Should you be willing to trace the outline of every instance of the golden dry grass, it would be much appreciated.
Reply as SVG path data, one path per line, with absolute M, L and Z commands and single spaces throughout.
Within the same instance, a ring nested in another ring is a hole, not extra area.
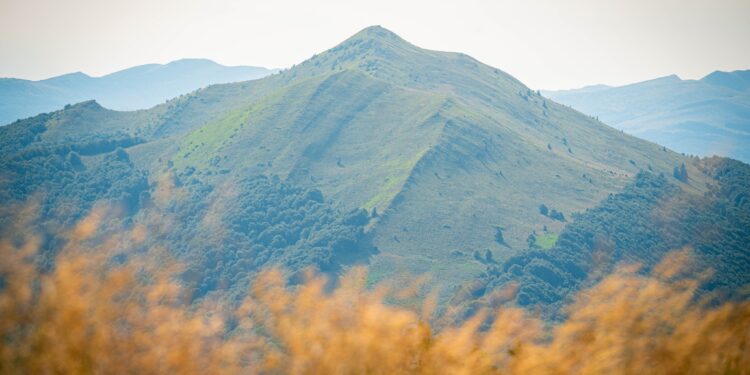
M 484 316 L 436 332 L 431 326 L 432 303 L 411 309 L 383 303 L 387 295 L 410 293 L 385 288 L 365 289 L 365 269 L 352 269 L 333 291 L 326 291 L 324 279 L 314 277 L 299 287 L 288 288 L 281 273 L 273 269 L 261 275 L 250 289 L 247 298 L 235 308 L 209 299 L 198 306 L 188 303 L 187 292 L 172 278 L 180 269 L 159 251 L 131 258 L 126 264 L 107 264 L 109 249 L 144 239 L 143 228 L 90 244 L 102 215 L 94 213 L 71 232 L 68 245 L 58 257 L 54 271 L 40 275 L 31 260 L 39 245 L 32 237 L 20 244 L 5 240 L 0 245 L 0 339 L 0 374 L 201 374 L 278 373 L 303 374 L 750 374 L 750 304 L 743 302 L 711 307 L 694 301 L 694 293 L 703 276 L 695 272 L 688 251 L 675 252 L 647 277 L 637 275 L 635 267 L 626 267 L 581 293 L 569 308 L 568 319 L 548 330 L 540 320 L 519 309 L 506 307 L 493 313 L 494 322 L 488 330 L 479 329 Z

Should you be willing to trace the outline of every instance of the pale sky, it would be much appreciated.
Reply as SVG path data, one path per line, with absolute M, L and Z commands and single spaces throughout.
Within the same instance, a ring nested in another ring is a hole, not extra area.
M 36 79 L 77 71 L 97 76 L 139 64 L 162 63 L 189 57 L 208 58 L 226 65 L 249 65 L 281 68 L 291 66 L 333 46 L 365 27 L 378 24 L 391 30 L 418 46 L 431 49 L 463 52 L 513 75 L 534 89 L 562 89 L 600 83 L 618 85 L 674 74 L 684 78 L 699 78 L 714 70 L 750 69 L 750 0 L 559 0 L 464 0 L 458 1 L 360 0 L 270 0 L 264 1 L 204 0 L 0 0 L 0 76 Z

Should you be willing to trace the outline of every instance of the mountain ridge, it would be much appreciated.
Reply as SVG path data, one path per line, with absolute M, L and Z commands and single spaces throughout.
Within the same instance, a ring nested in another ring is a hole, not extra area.
M 122 139 L 122 150 L 135 170 L 148 174 L 151 184 L 178 176 L 183 186 L 232 191 L 246 176 L 275 176 L 291 186 L 320 190 L 328 203 L 343 212 L 364 209 L 368 212 L 366 237 L 378 251 L 356 259 L 370 266 L 369 282 L 427 273 L 435 276 L 443 301 L 461 285 L 482 275 L 486 266 L 470 254 L 488 251 L 499 261 L 526 251 L 535 233 L 559 234 L 574 217 L 628 186 L 643 169 L 663 175 L 689 194 L 704 194 L 713 180 L 691 158 L 629 135 L 535 93 L 510 75 L 462 54 L 424 50 L 377 26 L 361 31 L 336 46 L 278 74 L 251 81 L 210 85 L 147 110 L 119 112 L 97 108 L 91 103 L 19 122 L 4 131 L 17 131 L 39 121 L 45 130 L 29 138 L 33 147 L 67 142 L 93 135 Z M 688 177 L 672 177 L 674 169 L 683 166 Z M 195 194 L 196 206 L 205 205 L 202 194 Z M 541 206 L 548 207 L 557 214 L 541 214 Z
M 727 87 L 740 91 L 745 91 L 750 89 L 750 70 L 736 70 L 731 72 L 719 71 L 715 71 L 700 79 L 701 81 L 716 85 Z
M 133 67 L 96 77 L 80 72 L 75 72 L 36 81 L 13 78 L 0 78 L 0 124 L 6 124 L 14 120 L 61 108 L 65 105 L 95 98 L 106 107 L 121 110 L 132 110 L 149 108 L 181 94 L 185 94 L 210 84 L 256 79 L 273 73 L 278 70 L 244 66 L 231 67 L 224 66 L 207 59 L 183 59 L 164 64 L 148 64 Z
M 412 234 L 421 230 L 409 230 L 409 226 L 420 228 L 434 226 L 459 227 L 447 212 L 426 217 L 417 210 L 410 213 L 412 203 L 431 194 L 422 190 L 421 185 L 435 186 L 436 181 L 423 182 L 432 179 L 449 181 L 469 166 L 491 172 L 495 177 L 485 181 L 482 188 L 470 187 L 466 190 L 476 193 L 483 189 L 499 189 L 491 186 L 509 178 L 524 179 L 523 175 L 513 176 L 518 163 L 525 163 L 520 160 L 500 168 L 492 163 L 492 158 L 499 160 L 511 156 L 495 143 L 486 141 L 494 136 L 487 136 L 502 129 L 506 140 L 521 139 L 515 147 L 525 155 L 547 155 L 553 141 L 556 148 L 563 147 L 564 152 L 555 156 L 567 160 L 562 164 L 572 163 L 587 168 L 612 163 L 601 160 L 608 147 L 602 148 L 600 152 L 591 153 L 588 160 L 580 160 L 571 156 L 586 148 L 579 139 L 564 136 L 565 129 L 554 124 L 568 116 L 577 116 L 574 112 L 559 107 L 537 96 L 515 79 L 506 78 L 504 73 L 459 54 L 426 51 L 419 58 L 410 57 L 411 53 L 423 53 L 420 49 L 375 28 L 364 30 L 328 51 L 321 53 L 291 69 L 266 80 L 291 82 L 308 77 L 329 74 L 339 74 L 369 81 L 372 77 L 409 90 L 417 90 L 419 96 L 426 91 L 433 95 L 446 96 L 438 106 L 442 109 L 427 118 L 444 122 L 429 139 L 433 140 L 400 161 L 391 161 L 399 163 L 409 160 L 397 175 L 382 172 L 385 179 L 380 182 L 390 193 L 381 191 L 353 200 L 369 209 L 376 207 L 381 216 L 374 233 L 385 232 L 376 243 L 382 248 L 393 246 L 415 249 L 422 253 L 412 263 L 417 267 L 408 270 L 412 273 L 430 272 L 435 270 L 416 265 L 434 263 L 435 256 L 429 255 L 428 247 L 456 246 L 455 250 L 468 251 L 478 248 L 483 250 L 488 246 L 501 253 L 507 248 L 495 242 L 496 231 L 493 226 L 507 227 L 506 240 L 515 248 L 523 246 L 530 231 L 528 224 L 518 225 L 508 225 L 496 214 L 489 214 L 491 223 L 481 224 L 486 218 L 463 217 L 465 221 L 472 224 L 460 226 L 487 225 L 482 235 L 470 236 L 476 240 L 465 240 L 461 243 L 441 235 L 435 235 L 435 229 L 430 229 L 430 238 Z M 319 182 L 332 177 L 334 182 L 325 183 L 324 193 L 338 201 L 351 202 L 353 197 L 345 188 L 347 184 L 340 179 L 346 168 L 354 168 L 349 158 L 356 158 L 356 153 L 350 156 L 341 153 L 348 151 L 334 148 L 321 150 L 316 156 L 329 159 L 328 165 L 322 165 L 319 161 L 306 164 L 306 175 L 298 172 L 280 174 L 301 184 L 312 178 Z M 637 159 L 646 168 L 649 158 L 625 157 L 617 161 L 624 166 L 604 173 L 610 176 L 621 176 L 613 180 L 623 179 L 605 189 L 614 192 L 626 183 L 628 176 L 634 176 L 638 169 L 628 161 Z M 506 217 L 524 217 L 523 221 L 529 220 L 536 208 L 541 202 L 530 204 L 527 200 L 525 212 L 513 211 L 504 213 Z M 500 79 L 482 80 L 482 84 L 476 84 L 472 78 L 477 69 Z M 564 111 L 563 118 L 541 121 L 545 111 Z M 349 121 L 358 121 L 356 117 L 346 119 L 328 134 L 337 135 L 346 129 Z M 451 75 L 441 74 L 447 65 L 445 55 L 458 66 Z M 505 110 L 503 115 L 486 116 L 477 111 L 477 105 L 489 111 Z M 373 268 L 376 279 L 381 270 L 392 269 L 393 263 L 386 262 Z M 442 173 L 434 169 L 444 161 L 457 165 Z M 417 65 L 429 71 L 420 77 L 409 71 Z M 319 101 L 329 91 L 319 88 L 311 98 Z M 270 160 L 273 168 L 259 168 L 257 172 L 268 170 L 279 171 L 279 160 Z M 395 71 L 393 61 L 415 60 L 420 63 L 397 65 L 399 71 Z M 358 183 L 350 191 L 364 192 L 370 184 Z M 585 198 L 593 203 L 607 195 L 598 193 Z M 336 110 L 321 110 L 319 102 L 309 105 L 322 113 L 330 113 Z M 312 117 L 311 124 L 319 125 L 326 122 L 324 118 Z M 540 141 L 529 133 L 547 134 L 545 141 Z M 593 171 L 587 174 L 606 180 L 612 179 Z M 619 132 L 607 130 L 608 137 L 620 138 Z M 590 126 L 597 128 L 604 125 L 586 118 Z M 662 164 L 659 168 L 669 174 L 672 166 Z M 437 56 L 442 67 L 431 69 Z M 486 155 L 473 166 L 472 160 L 478 155 Z M 457 209 L 464 204 L 459 201 L 448 204 Z M 380 61 L 379 55 L 389 55 L 390 61 Z M 663 152 L 660 147 L 653 145 L 650 152 Z M 377 171 L 377 165 L 388 165 L 388 161 L 373 162 Z M 476 87 L 489 87 L 486 91 L 477 93 Z M 229 87 L 217 86 L 208 90 L 221 90 Z M 576 209 L 583 209 L 588 205 L 580 202 Z M 558 136 L 549 136 L 548 131 L 560 132 Z M 466 77 L 472 83 L 456 81 Z M 338 161 L 344 166 L 331 169 Z M 454 180 L 453 187 L 464 185 Z M 441 201 L 439 196 L 432 196 L 433 201 Z M 376 263 L 389 255 L 384 253 Z M 403 58 L 399 53 L 408 54 L 409 58 Z M 346 179 L 362 179 L 360 175 Z M 262 80 L 253 84 L 260 85 L 266 83 Z M 551 227 L 559 226 L 554 222 L 550 222 Z M 573 147 L 576 151 L 568 151 L 567 147 Z M 557 178 L 553 172 L 550 176 L 553 180 Z M 445 224 L 436 223 L 440 220 L 446 220 Z M 449 251 L 441 250 L 445 257 Z M 301 116 L 304 122 L 310 117 Z M 227 156 L 231 159 L 232 152 L 227 152 Z M 444 86 L 446 81 L 454 86 Z M 390 223 L 400 223 L 389 228 Z M 617 149 L 616 143 L 612 143 L 612 148 Z M 336 88 L 342 92 L 346 92 L 344 88 Z M 514 125 L 502 125 L 511 121 Z M 533 145 L 530 150 L 526 141 Z M 288 154 L 282 158 L 295 157 Z M 359 73 L 345 73 L 353 70 Z M 394 258 L 403 259 L 400 254 Z M 680 164 L 676 159 L 672 164 Z M 501 86 L 507 83 L 510 87 Z M 475 207 L 481 213 L 481 208 Z
M 664 145 L 684 153 L 705 156 L 717 155 L 732 157 L 746 162 L 750 160 L 750 154 L 745 146 L 750 140 L 750 90 L 750 71 L 720 72 L 716 71 L 698 80 L 682 80 L 674 75 L 622 86 L 594 90 L 582 89 L 544 92 L 545 96 L 598 118 L 604 122 L 629 133 Z

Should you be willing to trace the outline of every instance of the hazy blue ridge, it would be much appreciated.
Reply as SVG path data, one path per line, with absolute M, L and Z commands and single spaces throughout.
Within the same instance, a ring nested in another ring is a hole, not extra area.
M 558 102 L 569 106 L 626 132 L 663 145 L 683 153 L 701 156 L 725 156 L 748 162 L 750 161 L 750 87 L 750 70 L 729 72 L 716 71 L 699 80 L 683 80 L 675 75 L 618 87 L 599 85 L 570 90 L 554 91 L 544 91 L 544 95 Z
M 166 64 L 152 64 L 137 66 L 99 77 L 92 77 L 80 72 L 72 73 L 37 81 L 9 78 L 0 78 L 0 125 L 5 125 L 16 120 L 59 109 L 68 104 L 73 104 L 88 100 L 95 100 L 105 107 L 116 110 L 134 110 L 150 108 L 172 98 L 212 84 L 244 81 L 256 79 L 272 74 L 277 70 L 248 66 L 224 66 L 207 59 L 182 59 Z

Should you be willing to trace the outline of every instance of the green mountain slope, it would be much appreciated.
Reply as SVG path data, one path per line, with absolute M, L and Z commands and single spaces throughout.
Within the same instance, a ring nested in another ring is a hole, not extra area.
M 537 309 L 551 317 L 562 318 L 566 311 L 561 310 L 577 290 L 596 284 L 623 263 L 640 265 L 642 272 L 647 273 L 662 260 L 667 253 L 676 249 L 687 249 L 697 261 L 693 267 L 706 273 L 705 281 L 700 288 L 701 297 L 713 301 L 747 298 L 745 286 L 750 284 L 750 254 L 746 248 L 750 238 L 750 202 L 750 166 L 734 160 L 714 157 L 694 162 L 714 179 L 708 193 L 704 195 L 692 194 L 681 189 L 665 177 L 646 172 L 639 173 L 635 181 L 619 193 L 609 197 L 594 208 L 579 215 L 560 234 L 555 245 L 549 248 L 534 245 L 529 251 L 510 258 L 504 262 L 487 261 L 487 270 L 476 282 L 467 284 L 451 301 L 452 305 L 468 315 L 475 313 L 480 307 L 493 305 L 493 294 L 513 286 L 517 292 L 513 299 L 520 305 Z M 548 234 L 539 232 L 540 237 Z
M 462 54 L 424 50 L 408 43 L 382 27 L 369 27 L 333 48 L 288 70 L 254 81 L 209 86 L 146 111 L 112 112 L 92 103 L 83 103 L 38 119 L 47 126 L 31 143 L 73 142 L 78 135 L 93 134 L 103 137 L 125 134 L 138 140 L 124 149 L 137 169 L 147 172 L 152 183 L 171 173 L 210 187 L 215 196 L 242 179 L 258 175 L 277 176 L 288 185 L 321 190 L 327 202 L 344 212 L 363 207 L 372 213 L 366 228 L 367 240 L 380 250 L 365 259 L 373 281 L 409 274 L 430 273 L 445 297 L 463 283 L 477 278 L 486 267 L 472 256 L 474 251 L 490 251 L 499 261 L 527 250 L 529 236 L 546 228 L 551 234 L 545 246 L 550 246 L 575 213 L 583 211 L 624 188 L 642 170 L 665 174 L 689 194 L 703 194 L 712 180 L 687 158 L 657 145 L 622 133 L 571 109 L 545 99 L 505 73 Z M 684 164 L 688 177 L 682 181 L 671 178 L 674 168 Z M 540 205 L 550 208 L 547 215 L 540 214 Z M 23 127 L 23 122 L 12 125 L 7 131 Z

